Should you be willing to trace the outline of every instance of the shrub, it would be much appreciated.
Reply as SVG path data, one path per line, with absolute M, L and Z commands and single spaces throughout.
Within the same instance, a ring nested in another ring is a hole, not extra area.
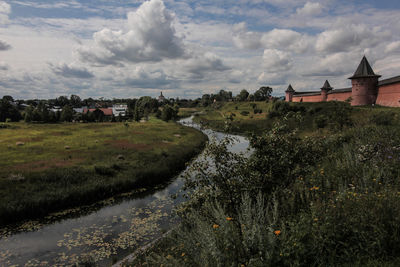
M 249 111 L 242 111 L 239 113 L 243 116 L 248 116 L 249 115 Z
M 315 117 L 314 121 L 318 128 L 324 128 L 326 127 L 328 122 L 328 118 L 324 115 L 320 115 Z

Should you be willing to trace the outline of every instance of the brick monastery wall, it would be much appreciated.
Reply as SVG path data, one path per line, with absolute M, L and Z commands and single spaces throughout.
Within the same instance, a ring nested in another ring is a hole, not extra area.
M 380 86 L 378 90 L 378 96 L 376 102 L 376 104 L 384 106 L 399 107 L 400 107 L 400 83 L 393 83 L 395 84 L 383 85 L 385 86 Z
M 321 95 L 305 96 L 298 96 L 294 95 L 292 99 L 293 102 L 317 102 L 321 102 Z M 302 98 L 302 101 L 301 100 Z
M 328 94 L 327 99 L 327 101 L 345 101 L 350 97 L 352 96 L 352 92 L 344 92 L 342 93 L 338 93 Z

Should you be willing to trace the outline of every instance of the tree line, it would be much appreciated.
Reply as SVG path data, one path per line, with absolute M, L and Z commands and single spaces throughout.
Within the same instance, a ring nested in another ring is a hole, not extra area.
M 260 87 L 254 94 L 250 94 L 246 89 L 241 90 L 239 94 L 234 97 L 231 91 L 220 90 L 217 94 L 204 94 L 201 98 L 193 99 L 188 99 L 170 98 L 160 102 L 156 99 L 149 96 L 144 96 L 137 99 L 124 98 L 120 99 L 106 99 L 102 98 L 96 99 L 91 98 L 81 99 L 78 95 L 64 96 L 60 96 L 54 99 L 41 100 L 37 99 L 25 100 L 14 100 L 12 96 L 7 95 L 2 97 L 0 101 L 0 122 L 17 121 L 50 123 L 80 121 L 86 122 L 121 121 L 130 120 L 139 121 L 144 118 L 148 118 L 150 113 L 165 121 L 177 119 L 179 108 L 204 107 L 208 106 L 215 102 L 242 101 L 267 101 L 271 98 L 272 88 L 268 87 Z M 108 108 L 120 103 L 127 104 L 127 110 L 124 117 L 116 115 L 106 116 L 100 108 Z M 73 108 L 81 108 L 83 107 L 94 109 L 94 112 L 75 112 Z

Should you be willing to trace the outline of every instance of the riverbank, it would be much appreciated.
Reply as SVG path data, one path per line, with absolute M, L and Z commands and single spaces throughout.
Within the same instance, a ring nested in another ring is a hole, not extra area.
M 270 130 L 254 135 L 250 139 L 254 153 L 250 158 L 230 154 L 220 145 L 209 146 L 206 151 L 210 158 L 196 166 L 205 166 L 206 162 L 214 162 L 218 169 L 204 169 L 188 182 L 188 186 L 196 189 L 190 196 L 190 200 L 181 206 L 178 213 L 182 224 L 175 231 L 126 266 L 217 266 L 221 265 L 248 266 L 398 266 L 400 241 L 398 234 L 400 230 L 400 172 L 398 167 L 400 163 L 400 122 L 399 109 L 376 107 L 351 107 L 345 103 L 323 103 L 318 105 L 299 104 L 293 105 L 279 104 L 272 109 L 268 118 L 275 122 Z
M 3 225 L 16 222 L 30 218 L 42 217 L 50 212 L 91 203 L 136 188 L 154 185 L 168 179 L 176 174 L 185 167 L 186 162 L 199 153 L 205 144 L 207 137 L 197 130 L 171 122 L 167 123 L 152 118 L 149 122 L 143 123 L 42 124 L 10 123 L 9 127 L 0 129 L 0 224 Z

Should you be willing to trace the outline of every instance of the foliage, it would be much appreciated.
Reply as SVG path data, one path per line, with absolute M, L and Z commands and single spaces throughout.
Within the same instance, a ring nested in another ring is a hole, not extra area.
M 236 97 L 237 100 L 240 101 L 246 101 L 249 95 L 249 92 L 247 90 L 243 89 L 242 89 L 238 95 Z
M 254 100 L 257 101 L 263 101 L 268 100 L 271 95 L 271 94 L 273 90 L 271 87 L 260 87 L 254 94 Z
M 179 110 L 179 107 L 177 106 L 173 107 L 169 105 L 164 105 L 163 109 L 162 110 L 160 118 L 164 121 L 167 121 L 172 120 L 177 118 Z
M 8 119 L 10 119 L 12 121 L 19 121 L 22 117 L 17 108 L 11 104 L 12 98 L 13 97 L 8 96 L 4 96 L 0 101 L 0 122 L 4 122 Z
M 391 262 L 399 257 L 400 241 L 400 171 L 398 167 L 400 160 L 400 125 L 390 123 L 383 125 L 369 124 L 356 126 L 349 125 L 339 134 L 334 133 L 328 136 L 300 137 L 290 127 L 291 119 L 289 114 L 270 130 L 250 139 L 254 151 L 251 156 L 237 155 L 226 149 L 230 142 L 226 140 L 219 144 L 210 144 L 206 151 L 211 158 L 195 163 L 193 171 L 196 176 L 187 178 L 187 187 L 191 190 L 188 196 L 189 201 L 179 209 L 182 225 L 169 237 L 169 245 L 175 249 L 165 249 L 157 255 L 150 252 L 146 258 L 148 264 L 191 266 L 357 266 Z M 333 104 L 329 113 L 346 114 L 346 107 Z M 341 121 L 337 120 L 334 127 L 341 127 Z

